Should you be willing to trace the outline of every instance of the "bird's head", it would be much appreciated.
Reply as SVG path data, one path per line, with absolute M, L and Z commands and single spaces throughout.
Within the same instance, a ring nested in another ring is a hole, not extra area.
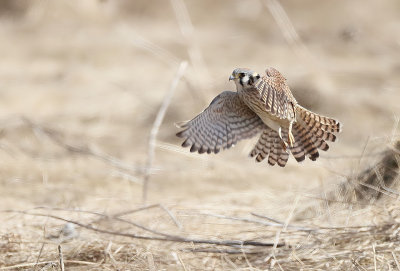
M 240 86 L 244 88 L 251 87 L 253 87 L 255 82 L 259 79 L 260 79 L 260 75 L 258 73 L 246 68 L 238 68 L 234 70 L 229 78 L 229 80 L 234 80 L 234 81 L 238 88 Z

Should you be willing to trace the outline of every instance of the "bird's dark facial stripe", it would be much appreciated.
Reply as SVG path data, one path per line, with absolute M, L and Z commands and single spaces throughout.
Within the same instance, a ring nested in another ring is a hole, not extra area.
M 239 81 L 242 86 L 247 85 L 253 85 L 259 78 L 260 80 L 260 75 L 256 73 L 252 74 L 244 73 L 239 73 L 238 75 Z
M 257 74 L 255 75 L 251 75 L 249 78 L 249 84 L 252 85 L 261 77 Z

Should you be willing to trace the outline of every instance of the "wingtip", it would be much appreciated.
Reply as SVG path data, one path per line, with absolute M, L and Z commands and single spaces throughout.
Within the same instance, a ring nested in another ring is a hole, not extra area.
M 343 129 L 344 124 L 343 126 L 343 123 L 342 123 L 338 121 L 337 120 L 338 131 L 336 132 L 341 133 Z
M 175 127 L 180 128 L 178 129 L 186 128 L 189 121 L 179 121 L 181 122 L 176 122 L 174 123 Z
M 318 160 L 316 159 L 319 158 L 319 152 L 317 152 L 312 154 L 309 156 L 309 158 L 310 160 L 314 161 Z
M 304 162 L 306 157 L 305 156 L 304 154 L 303 156 L 301 156 L 297 158 L 295 156 L 295 160 L 299 163 L 300 163 Z
M 191 143 L 187 140 L 186 140 L 180 145 L 185 148 L 190 146 L 193 144 Z
M 186 131 L 181 131 L 177 133 L 176 132 L 176 136 L 180 138 L 183 138 L 184 136 L 184 134 L 182 134 Z

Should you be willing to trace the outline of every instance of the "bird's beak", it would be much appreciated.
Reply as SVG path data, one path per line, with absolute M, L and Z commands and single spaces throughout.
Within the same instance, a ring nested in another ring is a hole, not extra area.
M 229 80 L 230 82 L 230 80 L 234 80 L 236 78 L 232 75 L 230 75 Z

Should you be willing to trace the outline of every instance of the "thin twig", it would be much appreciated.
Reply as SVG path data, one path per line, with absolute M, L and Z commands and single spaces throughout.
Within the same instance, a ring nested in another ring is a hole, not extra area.
M 146 206 L 130 210 L 119 212 L 112 215 L 106 215 L 100 218 L 93 221 L 91 222 L 93 223 L 97 223 L 105 219 L 116 218 L 126 215 L 138 212 L 156 207 L 160 206 L 158 205 L 160 204 L 154 204 Z M 57 210 L 57 208 L 52 208 L 55 210 Z M 61 209 L 60 207 L 60 210 L 64 210 L 66 209 Z M 47 208 L 46 206 L 45 208 Z
M 203 55 L 199 46 L 197 42 L 194 29 L 185 1 L 181 0 L 170 0 L 171 4 L 181 32 L 183 37 L 186 42 L 186 46 L 188 53 L 189 58 L 192 65 L 195 70 L 195 75 L 198 75 L 193 78 L 198 85 L 204 84 L 204 80 L 201 80 L 200 75 L 203 78 L 210 78 L 209 73 L 206 67 Z
M 240 221 L 245 222 L 258 224 L 266 226 L 270 226 L 275 227 L 282 226 L 279 224 L 271 223 L 267 222 L 250 219 L 246 218 L 234 217 L 222 215 L 217 214 L 205 213 L 200 213 L 201 215 L 214 217 L 224 219 Z
M 282 232 L 286 231 L 286 230 L 293 215 L 294 211 L 297 206 L 299 200 L 299 196 L 298 195 L 295 199 L 294 203 L 286 220 L 282 228 L 277 232 L 276 237 L 272 251 L 274 258 L 275 256 L 275 252 L 274 252 L 277 247 L 277 246 L 279 243 L 280 236 Z
M 114 217 L 118 217 L 123 216 L 134 213 L 153 208 L 158 207 L 161 205 L 159 204 L 151 204 L 153 205 L 149 205 L 145 206 L 130 210 L 120 212 L 113 215 L 111 216 Z
M 61 271 L 64 271 L 65 270 L 63 256 L 61 245 L 61 244 L 58 245 L 59 259 L 59 263 Z
M 392 134 L 390 140 L 391 143 L 393 144 L 396 140 L 396 131 L 398 130 L 400 122 L 400 117 L 395 114 L 394 115 L 394 122 L 392 130 Z
M 186 267 L 183 261 L 178 253 L 176 254 L 179 261 L 184 271 L 187 271 Z
M 264 2 L 281 31 L 284 37 L 287 42 L 293 49 L 296 53 L 302 56 L 308 60 L 312 59 L 311 54 L 300 38 L 293 25 L 289 17 L 284 9 L 278 0 L 267 0 Z
M 180 59 L 172 53 L 164 48 L 161 47 L 134 32 L 131 27 L 128 27 L 122 24 L 120 24 L 117 30 L 123 38 L 128 38 L 130 43 L 134 46 L 140 48 L 149 52 L 169 66 L 177 65 L 180 61 Z
M 36 266 L 35 264 L 34 269 L 35 271 L 37 267 L 37 263 L 38 264 L 44 248 L 45 244 L 45 242 L 42 242 L 42 243 L 38 256 L 36 262 Z
M 143 204 L 145 204 L 147 200 L 148 187 L 148 183 L 150 178 L 151 171 L 150 170 L 152 166 L 154 158 L 155 153 L 156 139 L 158 132 L 170 103 L 179 82 L 182 77 L 183 76 L 188 65 L 188 61 L 182 61 L 171 84 L 169 89 L 164 98 L 160 108 L 158 112 L 149 135 L 148 147 L 147 158 L 144 177 L 143 185 L 142 198 Z
M 181 249 L 181 251 L 186 252 L 190 252 L 211 253 L 232 254 L 241 254 L 243 253 L 243 249 L 224 249 L 206 248 L 183 248 L 185 249 Z M 246 253 L 247 255 L 252 254 L 261 254 L 265 253 L 265 251 L 259 251 L 246 251 Z
M 285 223 L 283 222 L 278 220 L 264 215 L 262 215 L 255 213 L 251 212 L 250 214 L 256 217 L 257 217 L 269 220 L 276 223 L 283 225 Z
M 116 168 L 130 172 L 138 174 L 142 174 L 145 170 L 148 172 L 152 172 L 156 170 L 148 168 L 144 169 L 142 167 L 134 166 L 130 164 L 124 162 L 115 157 L 102 153 L 99 151 L 94 150 L 88 146 L 81 146 L 73 145 L 64 141 L 62 138 L 62 133 L 52 128 L 46 127 L 37 123 L 30 119 L 25 117 L 22 117 L 23 122 L 30 126 L 33 129 L 39 132 L 44 135 L 57 145 L 72 153 L 76 153 L 93 157 L 106 163 Z
M 107 215 L 100 213 L 91 211 L 81 210 L 68 209 L 45 207 L 37 207 L 33 209 L 46 209 L 62 211 L 67 211 L 83 213 L 96 215 L 107 219 L 111 219 L 131 225 L 141 229 L 148 232 L 158 235 L 168 237 L 172 236 L 149 228 L 134 222 L 129 221 L 118 217 L 111 217 Z
M 258 224 L 266 226 L 276 227 L 280 227 L 284 226 L 284 223 L 271 223 L 263 221 L 246 218 L 234 217 L 216 214 L 204 213 L 199 213 L 202 215 L 210 216 L 218 218 L 233 220 L 245 222 Z M 319 229 L 301 227 L 290 225 L 285 226 L 291 228 L 298 230 L 305 231 L 314 231 Z
M 394 260 L 396 264 L 398 271 L 400 271 L 400 266 L 396 256 L 393 250 L 392 253 L 391 251 Z
M 345 201 L 330 199 L 326 199 L 312 195 L 310 195 L 303 193 L 302 196 L 305 197 L 312 199 L 314 199 L 322 201 L 326 201 L 330 203 L 350 204 L 355 205 L 359 205 L 363 207 L 372 206 L 377 206 L 376 204 L 368 202 L 369 203 L 365 203 L 358 201 Z M 347 184 L 347 181 L 346 182 Z
M 255 269 L 254 268 L 248 259 L 248 258 L 243 248 L 241 248 L 242 252 L 242 254 L 246 262 L 246 263 L 250 269 L 251 270 Z
M 26 263 L 14 265 L 12 266 L 0 267 L 0 270 L 16 270 L 19 268 L 24 268 L 33 266 L 38 265 L 57 264 L 57 261 L 43 261 L 45 262 L 33 263 Z M 85 265 L 97 265 L 97 263 L 82 261 L 70 260 L 66 260 L 63 262 L 67 263 Z
M 149 271 L 156 271 L 156 269 L 153 255 L 152 253 L 148 251 L 146 254 L 147 256 L 148 265 L 149 267 Z
M 112 246 L 112 241 L 109 241 L 109 242 L 106 249 L 105 250 L 105 254 L 111 259 L 112 263 L 114 266 L 114 268 L 116 268 L 118 264 L 113 255 L 111 250 Z
M 394 199 L 397 199 L 397 197 L 383 190 L 378 187 L 365 183 L 360 182 L 359 184 L 360 186 L 364 186 L 373 190 L 375 190 L 375 191 L 383 194 Z
M 177 227 L 181 230 L 183 227 L 182 225 L 172 213 L 168 208 L 161 204 L 160 203 L 160 208 L 165 211 Z
M 269 11 L 280 30 L 283 36 L 287 43 L 295 53 L 297 55 L 302 58 L 303 62 L 309 65 L 313 72 L 317 74 L 319 78 L 324 78 L 325 81 L 330 82 L 330 78 L 324 73 L 324 68 L 321 62 L 315 57 L 302 40 L 298 34 L 287 13 L 281 4 L 279 0 L 264 0 L 263 2 Z
M 365 143 L 361 153 L 354 171 L 356 175 L 357 174 L 360 172 L 359 168 L 360 170 L 361 163 L 363 158 L 364 158 L 368 145 L 370 141 L 370 136 L 368 136 Z
M 66 211 L 79 212 L 88 213 L 100 216 L 102 217 L 91 222 L 92 223 L 97 223 L 105 219 L 114 219 L 119 220 L 125 222 L 132 223 L 134 223 L 126 220 L 120 219 L 118 219 L 122 216 L 146 210 L 157 207 L 161 209 L 167 213 L 167 214 L 178 228 L 182 230 L 182 226 L 173 214 L 164 206 L 160 204 L 154 204 L 146 206 L 126 211 L 119 212 L 112 215 L 108 215 L 101 213 L 89 211 L 80 210 L 72 209 L 68 209 L 52 207 L 48 207 L 40 206 L 32 209 L 48 209 L 60 211 Z
M 361 270 L 359 269 L 361 268 L 366 271 L 366 269 L 360 265 L 357 261 L 352 258 L 351 261 L 353 264 L 357 269 L 357 270 Z
M 42 254 L 45 244 L 45 242 L 42 242 L 42 245 L 37 258 L 36 263 L 39 263 L 40 258 Z M 46 227 L 47 221 L 46 219 L 45 225 L 43 227 L 43 238 L 44 236 L 43 240 L 45 238 L 46 234 Z M 36 270 L 37 266 L 38 265 L 34 266 L 34 270 Z

